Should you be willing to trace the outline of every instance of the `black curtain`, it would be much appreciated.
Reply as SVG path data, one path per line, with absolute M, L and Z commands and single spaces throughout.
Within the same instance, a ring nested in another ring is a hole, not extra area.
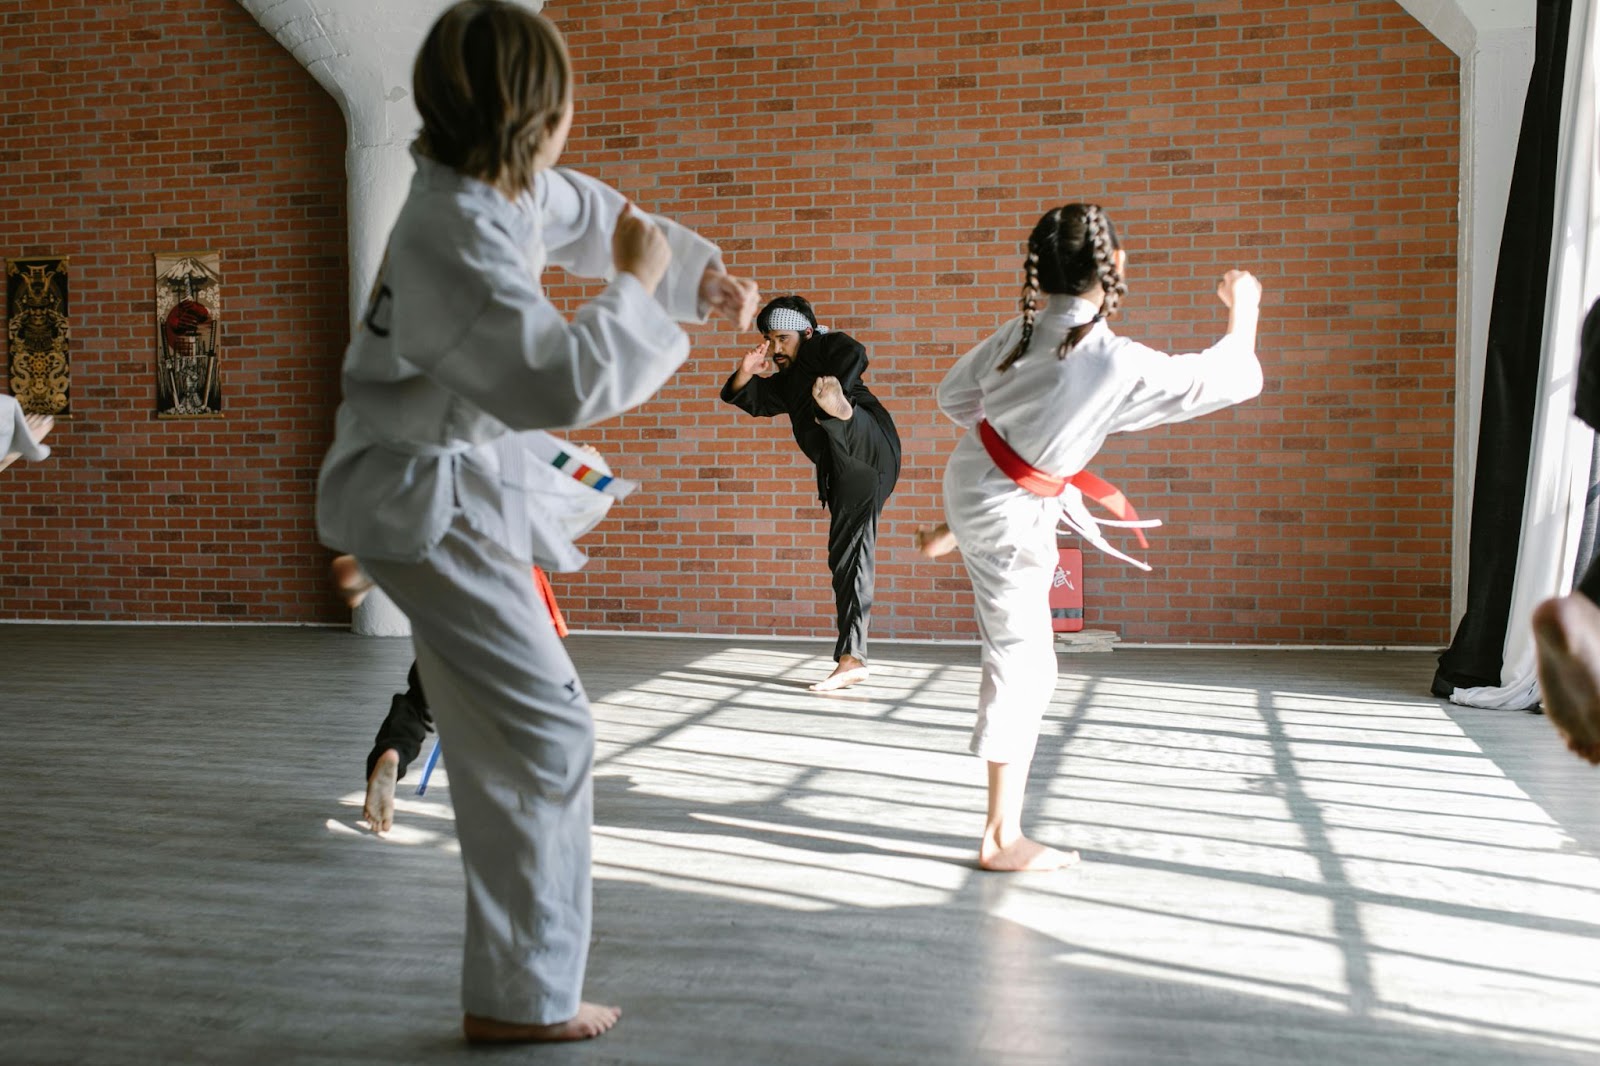
M 1538 0 L 1534 62 L 1522 119 L 1495 282 L 1488 335 L 1470 534 L 1467 608 L 1450 647 L 1443 654 L 1432 685 L 1433 695 L 1447 697 L 1456 688 L 1500 686 L 1525 500 L 1553 236 L 1561 105 L 1572 0 Z

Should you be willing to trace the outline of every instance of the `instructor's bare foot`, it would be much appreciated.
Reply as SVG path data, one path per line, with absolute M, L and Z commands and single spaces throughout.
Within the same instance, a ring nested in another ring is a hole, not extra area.
M 835 670 L 825 679 L 808 687 L 811 692 L 830 692 L 849 687 L 867 679 L 871 673 L 863 660 L 846 655 L 839 659 Z
M 463 1018 L 463 1032 L 469 1043 L 527 1043 L 572 1041 L 589 1039 L 603 1034 L 615 1025 L 621 1014 L 621 1008 L 582 1002 L 576 1015 L 564 1022 L 542 1025 L 505 1022 L 467 1013 Z
M 1080 860 L 1077 851 L 1057 851 L 1021 835 L 1003 847 L 993 834 L 986 833 L 980 844 L 979 864 L 982 869 L 997 872 L 1025 872 L 1055 870 L 1076 864 Z
M 334 558 L 330 567 L 331 578 L 339 594 L 349 608 L 354 609 L 362 602 L 373 586 L 371 579 L 363 572 L 354 556 L 348 555 L 341 555 Z
M 1541 603 L 1532 618 L 1544 710 L 1571 750 L 1592 763 L 1600 764 L 1600 608 L 1579 592 Z
M 941 523 L 935 526 L 924 527 L 915 532 L 915 541 L 918 551 L 927 558 L 931 559 L 939 557 L 957 548 L 957 541 L 947 524 Z
M 813 399 L 824 412 L 838 419 L 847 420 L 852 417 L 853 407 L 845 396 L 837 378 L 832 376 L 819 376 L 812 387 Z
M 362 816 L 374 832 L 385 833 L 392 828 L 395 805 L 394 797 L 398 773 L 398 752 L 389 748 L 380 755 L 368 780 Z

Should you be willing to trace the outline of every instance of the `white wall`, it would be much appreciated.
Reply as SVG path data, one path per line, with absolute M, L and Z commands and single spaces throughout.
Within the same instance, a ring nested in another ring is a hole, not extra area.
M 1465 611 L 1471 505 L 1490 310 L 1498 255 L 1524 102 L 1532 67 L 1536 6 L 1534 0 L 1396 0 L 1399 4 L 1460 58 L 1461 129 L 1458 251 L 1456 415 L 1452 557 L 1452 633 Z
M 453 0 L 239 0 L 242 6 L 311 73 L 339 104 L 347 122 L 348 223 L 352 330 L 365 308 L 366 296 L 381 261 L 387 235 L 404 200 L 414 167 L 407 151 L 421 124 L 411 93 L 411 65 L 427 31 Z M 408 620 L 376 590 L 355 613 L 354 631 L 367 635 L 409 635 Z M 542 9 L 544 0 L 517 0 L 534 11 Z

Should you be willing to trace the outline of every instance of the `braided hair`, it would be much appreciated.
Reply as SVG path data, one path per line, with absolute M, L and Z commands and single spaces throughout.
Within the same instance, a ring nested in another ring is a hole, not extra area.
M 1029 236 L 1024 265 L 1025 278 L 1019 304 L 1022 315 L 1022 332 L 1017 343 L 996 368 L 1003 372 L 1022 357 L 1031 342 L 1040 293 L 1082 296 L 1098 287 L 1104 292 L 1104 303 L 1093 319 L 1072 328 L 1055 353 L 1061 359 L 1089 333 L 1096 323 L 1114 314 L 1127 289 L 1114 257 L 1121 246 L 1109 216 L 1098 204 L 1071 203 L 1045 213 Z

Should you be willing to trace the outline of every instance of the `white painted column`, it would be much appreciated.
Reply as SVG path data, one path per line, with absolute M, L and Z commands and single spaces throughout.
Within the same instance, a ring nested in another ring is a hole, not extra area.
M 1465 612 L 1472 498 L 1489 320 L 1496 270 L 1527 85 L 1531 75 L 1536 9 L 1534 0 L 1396 0 L 1405 9 L 1460 58 L 1460 150 L 1455 420 L 1450 627 L 1452 634 Z
M 411 93 L 411 65 L 428 29 L 453 0 L 239 0 L 240 4 L 315 77 L 339 104 L 346 120 L 351 330 L 364 312 L 366 297 L 380 264 L 387 237 L 407 193 L 413 167 L 407 150 L 421 124 Z M 356 633 L 377 636 L 409 636 L 409 621 L 376 589 L 355 612 L 352 627 Z M 534 11 L 542 10 L 544 0 L 516 0 Z

